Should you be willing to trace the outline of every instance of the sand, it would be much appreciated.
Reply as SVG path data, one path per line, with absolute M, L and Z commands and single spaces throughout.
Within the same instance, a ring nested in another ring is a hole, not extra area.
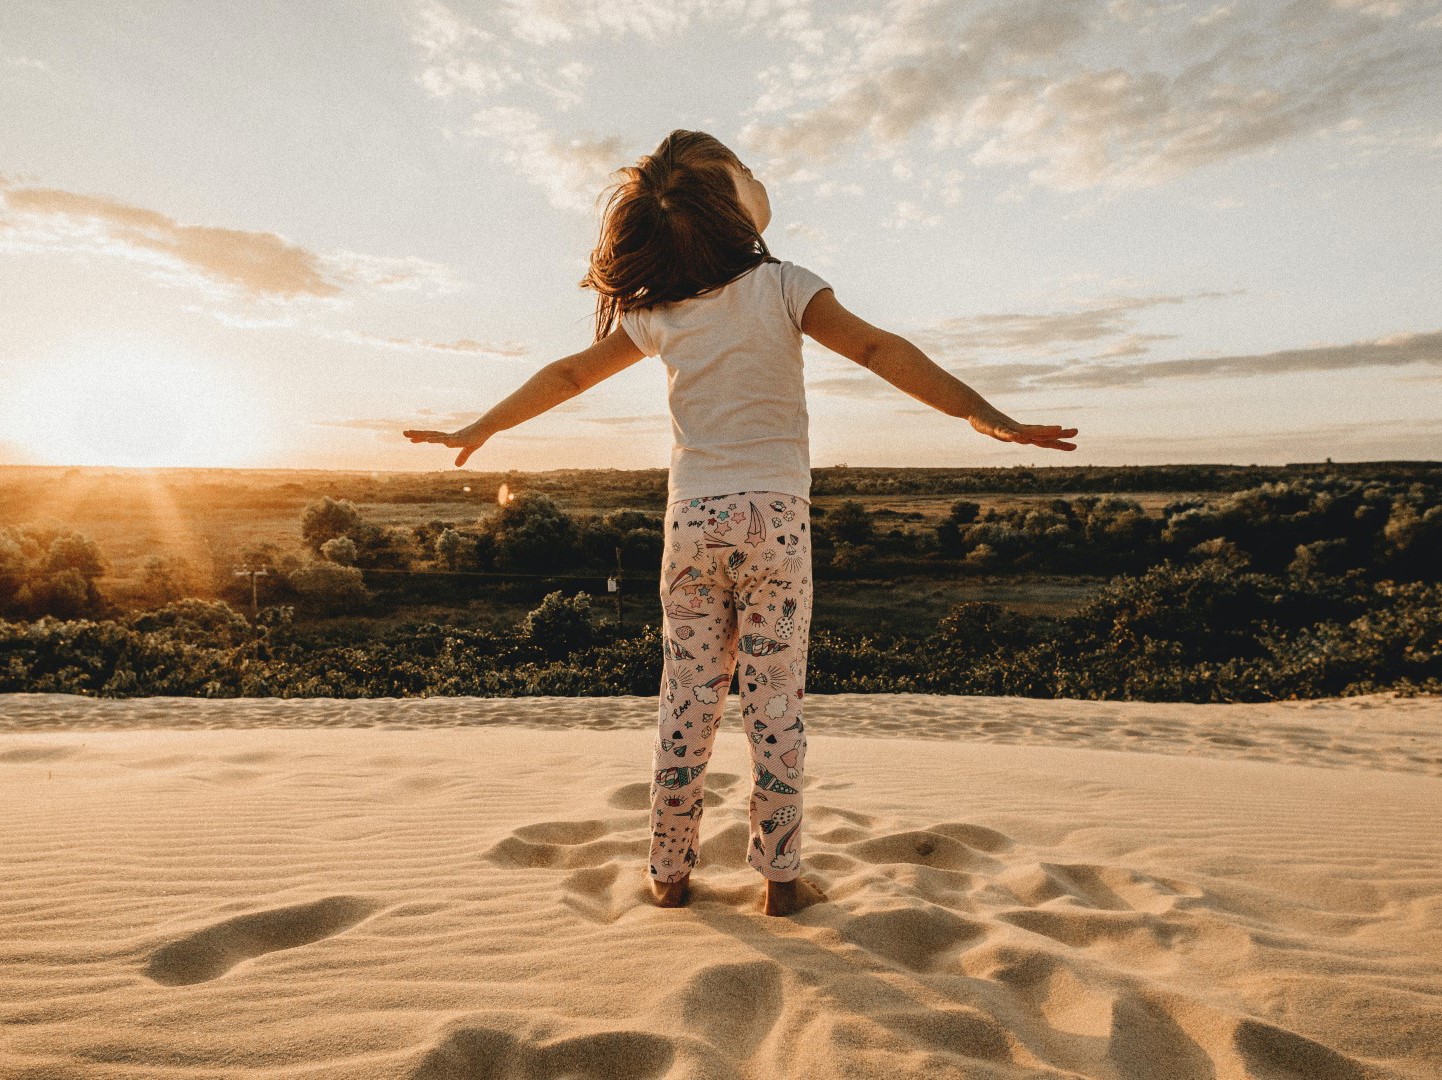
M 1316 702 L 1215 706 L 905 695 L 808 695 L 807 874 L 831 899 L 786 920 L 757 913 L 758 877 L 744 865 L 747 758 L 732 702 L 711 768 L 701 855 L 688 908 L 662 911 L 644 901 L 651 698 L 96 701 L 59 695 L 0 695 L 0 1078 L 604 1078 L 1044 1077 L 1311 1080 L 1442 1076 L 1442 699 L 1378 696 Z

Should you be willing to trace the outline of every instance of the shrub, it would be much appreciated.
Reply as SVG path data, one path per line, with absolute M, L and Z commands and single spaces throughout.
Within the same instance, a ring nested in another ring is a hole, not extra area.
M 547 594 L 539 607 L 529 612 L 521 624 L 521 635 L 535 646 L 549 659 L 559 659 L 569 656 L 573 651 L 591 646 L 597 637 L 589 593 L 581 592 L 567 599 L 560 590 Z
M 937 624 L 937 634 L 945 645 L 963 653 L 980 654 L 1028 644 L 1030 623 L 1027 617 L 990 601 L 963 601 L 953 605 Z
M 468 564 L 474 564 L 475 546 L 474 541 L 469 540 L 455 529 L 447 527 L 436 538 L 434 547 L 436 560 L 443 568 L 457 571 Z
M 253 637 L 255 632 L 244 616 L 222 600 L 213 601 L 195 598 L 186 598 L 129 617 L 125 622 L 130 628 L 143 633 L 162 633 L 177 641 L 216 647 L 230 647 Z
M 98 545 L 82 534 L 28 526 L 0 528 L 0 613 L 28 617 L 48 615 L 66 618 L 99 613 L 105 606 L 105 600 L 95 581 L 110 567 Z
M 304 564 L 287 575 L 288 582 L 298 595 L 317 613 L 338 614 L 363 610 L 371 599 L 371 593 L 364 583 L 363 575 L 360 569 L 323 562 Z
M 948 521 L 956 525 L 965 525 L 975 522 L 980 514 L 981 508 L 979 503 L 969 500 L 958 500 L 950 505 Z
M 484 522 L 483 526 L 494 539 L 494 555 L 497 566 L 503 569 L 542 572 L 553 569 L 557 564 L 564 565 L 574 558 L 579 531 L 571 518 L 560 509 L 550 497 L 540 492 L 523 492 L 505 505 L 500 513 Z
M 864 504 L 855 500 L 845 500 L 827 516 L 824 527 L 827 534 L 834 539 L 838 547 L 843 543 L 859 546 L 874 538 L 874 523 Z
M 839 541 L 835 546 L 831 559 L 831 566 L 842 573 L 851 574 L 861 573 L 873 563 L 877 555 L 877 550 L 873 544 L 855 544 L 845 541 Z
M 998 552 L 990 544 L 983 542 L 978 544 L 967 553 L 963 561 L 967 567 L 977 570 L 987 570 L 993 568 L 999 561 Z
M 1339 574 L 1356 565 L 1350 549 L 1349 540 L 1343 539 L 1322 540 L 1296 546 L 1294 558 L 1287 568 L 1288 573 L 1298 576 L 1309 577 Z
M 1225 538 L 1218 537 L 1198 543 L 1191 550 L 1191 554 L 1200 559 L 1214 559 L 1233 569 L 1243 569 L 1250 564 L 1250 556 L 1234 542 Z
M 173 554 L 148 556 L 142 567 L 138 593 L 147 602 L 157 605 L 165 604 L 185 597 L 194 596 L 202 586 L 201 575 L 184 557 Z
M 357 547 L 355 541 L 349 536 L 336 536 L 326 541 L 321 545 L 320 552 L 324 560 L 343 566 L 354 566 L 357 558 Z
M 327 495 L 322 500 L 308 504 L 302 514 L 300 530 L 303 542 L 312 552 L 319 554 L 324 544 L 334 538 L 345 536 L 355 539 L 362 535 L 365 525 L 357 508 L 348 500 L 334 500 Z

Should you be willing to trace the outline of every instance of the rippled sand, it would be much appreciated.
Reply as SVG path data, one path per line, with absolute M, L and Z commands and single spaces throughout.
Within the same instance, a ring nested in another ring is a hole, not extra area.
M 906 695 L 809 695 L 806 868 L 831 901 L 781 920 L 754 911 L 759 879 L 744 863 L 748 757 L 730 704 L 712 767 L 691 906 L 661 911 L 644 901 L 651 698 L 96 701 L 53 694 L 0 695 L 0 1078 L 281 1077 L 1099 1078 L 1335 1080 L 1442 1077 L 1442 701 L 1380 696 L 1219 707 Z

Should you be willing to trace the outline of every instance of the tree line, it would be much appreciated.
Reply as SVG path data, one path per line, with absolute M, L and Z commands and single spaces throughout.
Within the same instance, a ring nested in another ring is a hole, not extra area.
M 1112 580 L 1067 616 L 1024 615 L 985 601 L 956 604 L 926 633 L 844 633 L 813 625 L 808 685 L 815 692 L 940 692 L 1190 701 L 1246 701 L 1392 690 L 1441 691 L 1442 598 L 1439 594 L 1442 506 L 1432 482 L 1325 475 L 1274 481 L 1212 497 L 1175 499 L 1154 516 L 1126 496 L 1088 495 L 990 507 L 959 498 L 939 524 L 869 509 L 857 499 L 813 511 L 813 560 L 817 580 L 921 568 L 960 573 L 1103 572 Z M 109 564 L 99 546 L 79 533 L 25 526 L 0 527 L 0 691 L 221 696 L 383 696 L 460 693 L 489 695 L 655 693 L 661 672 L 660 626 L 623 629 L 594 609 L 590 592 L 550 590 L 514 627 L 484 630 L 412 621 L 388 628 L 325 616 L 401 609 L 416 587 L 407 573 L 606 573 L 620 556 L 628 572 L 657 575 L 663 543 L 660 515 L 633 509 L 571 515 L 543 492 L 527 492 L 483 520 L 381 527 L 346 500 L 322 498 L 303 509 L 295 546 L 264 543 L 241 550 L 240 557 L 269 570 L 258 582 L 259 617 L 248 618 L 249 584 L 226 571 L 206 597 L 189 594 L 207 585 L 174 561 L 152 560 L 141 575 L 152 602 L 130 610 L 99 587 Z

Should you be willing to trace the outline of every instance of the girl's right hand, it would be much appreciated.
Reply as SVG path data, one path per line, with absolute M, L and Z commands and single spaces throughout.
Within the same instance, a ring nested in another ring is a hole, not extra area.
M 455 432 L 449 432 L 415 429 L 404 430 L 403 434 L 413 443 L 437 443 L 449 447 L 462 449 L 455 462 L 456 467 L 463 467 L 468 458 L 487 441 L 492 433 L 487 431 L 473 423 Z
M 1076 449 L 1076 445 L 1062 440 L 1076 436 L 1078 428 L 1063 428 L 1059 425 L 1020 424 L 990 406 L 968 419 L 974 429 L 980 433 L 1002 441 L 1069 451 Z

